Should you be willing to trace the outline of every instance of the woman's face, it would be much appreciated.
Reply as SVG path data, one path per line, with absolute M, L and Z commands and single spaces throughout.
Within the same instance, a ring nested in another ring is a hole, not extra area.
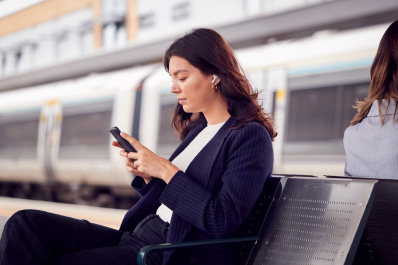
M 215 106 L 220 99 L 216 94 L 212 86 L 212 74 L 203 74 L 200 70 L 189 63 L 188 61 L 181 57 L 175 56 L 171 56 L 169 63 L 169 73 L 172 78 L 172 83 L 171 92 L 176 94 L 178 101 L 183 107 L 184 111 L 190 113 L 201 112 L 206 115 L 206 112 L 210 112 Z

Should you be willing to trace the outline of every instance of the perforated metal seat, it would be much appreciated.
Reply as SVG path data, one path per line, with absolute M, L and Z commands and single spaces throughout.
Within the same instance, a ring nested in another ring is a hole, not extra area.
M 322 264 L 351 264 L 373 202 L 373 191 L 375 180 L 341 180 L 289 178 L 286 183 L 275 211 L 272 215 L 270 223 L 265 229 L 253 264 L 257 265 L 262 264 L 282 265 L 291 264 L 303 265 Z
M 378 180 L 375 186 L 375 200 L 366 225 L 357 254 L 354 261 L 354 265 L 393 265 L 398 264 L 398 180 Z

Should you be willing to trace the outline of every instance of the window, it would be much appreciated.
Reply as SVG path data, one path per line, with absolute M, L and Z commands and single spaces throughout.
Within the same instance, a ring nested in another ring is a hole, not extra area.
M 56 60 L 61 61 L 66 59 L 69 57 L 69 53 L 71 48 L 68 42 L 67 34 L 66 32 L 62 32 L 58 37 L 55 42 L 55 56 Z
M 115 46 L 116 30 L 116 25 L 113 23 L 109 23 L 103 26 L 103 47 L 106 48 L 112 48 Z
M 149 28 L 154 26 L 155 24 L 155 15 L 152 13 L 148 13 L 150 14 L 145 14 L 140 16 L 140 28 Z
M 61 158 L 107 158 L 109 155 L 109 130 L 111 124 L 113 101 L 107 101 L 80 105 L 75 105 L 65 106 L 63 109 L 63 116 L 61 134 L 59 156 Z
M 116 23 L 116 34 L 115 41 L 117 46 L 124 46 L 127 42 L 127 33 L 124 20 Z
M 188 2 L 184 2 L 186 3 L 181 3 L 177 5 L 174 6 L 172 12 L 172 19 L 175 20 L 179 20 L 184 19 L 189 17 L 190 13 L 190 3 Z
M 161 99 L 161 104 L 159 116 L 158 144 L 157 148 L 157 152 L 160 156 L 168 158 L 180 143 L 179 137 L 173 130 L 171 126 L 171 120 L 173 111 L 174 113 L 174 108 L 176 104 L 175 99 L 168 96 Z
M 307 153 L 316 154 L 344 154 L 342 142 L 344 131 L 349 125 L 350 120 L 354 117 L 356 110 L 352 108 L 356 99 L 363 100 L 368 93 L 369 83 L 362 83 L 332 86 L 289 91 L 289 98 L 287 118 L 287 122 L 285 128 L 285 137 L 286 143 L 284 149 L 284 154 L 303 154 Z
M 333 139 L 334 138 L 334 123 L 336 110 L 335 109 L 337 90 L 335 87 L 328 87 L 319 89 L 318 88 L 312 89 L 290 91 L 290 94 L 287 129 L 286 136 L 287 141 L 307 141 Z
M 31 45 L 31 55 L 29 59 L 28 66 L 29 64 L 29 68 L 33 68 L 36 65 L 37 61 L 37 57 L 38 45 L 35 43 Z
M 85 29 L 80 32 L 80 49 L 82 54 L 85 54 L 91 52 L 93 49 L 94 44 L 93 43 L 93 35 L 91 30 L 89 29 Z
M 102 0 L 102 14 L 103 18 L 109 19 L 113 19 L 119 17 L 124 17 L 127 11 L 127 1 L 125 0 Z
M 22 55 L 22 51 L 20 50 L 18 50 L 15 54 L 15 69 L 19 69 L 21 62 Z
M 37 154 L 37 148 L 39 125 L 40 110 L 33 110 L 33 111 L 21 113 L 0 113 L 0 157 L 13 158 L 36 158 Z
M 0 76 L 1 76 L 5 73 L 6 67 L 6 54 L 0 54 L 1 61 L 0 62 Z
M 370 68 L 368 66 L 361 68 L 347 69 L 325 73 L 312 72 L 305 75 L 297 75 L 297 69 L 289 69 L 287 84 L 288 90 L 287 97 L 285 125 L 283 129 L 284 135 L 283 154 L 286 159 L 292 158 L 296 155 L 314 156 L 315 155 L 335 155 L 340 156 L 344 155 L 343 139 L 344 131 L 349 125 L 350 120 L 354 117 L 356 110 L 352 108 L 356 99 L 363 100 L 366 96 L 369 89 L 370 79 Z

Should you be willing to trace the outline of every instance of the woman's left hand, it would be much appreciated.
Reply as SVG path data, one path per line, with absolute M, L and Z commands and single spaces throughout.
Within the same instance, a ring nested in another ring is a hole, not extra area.
M 121 152 L 121 154 L 130 159 L 134 159 L 134 168 L 143 173 L 163 180 L 167 183 L 171 180 L 174 175 L 180 170 L 168 160 L 164 158 L 160 157 L 147 148 L 141 144 L 134 138 L 123 132 L 122 131 L 121 136 L 131 143 L 133 147 L 138 151 L 136 152 L 130 152 L 128 153 L 123 150 Z

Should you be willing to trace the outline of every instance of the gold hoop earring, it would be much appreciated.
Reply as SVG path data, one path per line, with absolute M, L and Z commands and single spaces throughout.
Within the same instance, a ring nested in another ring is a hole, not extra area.
M 216 91 L 218 90 L 218 87 L 216 83 L 214 86 L 213 84 L 213 90 Z

